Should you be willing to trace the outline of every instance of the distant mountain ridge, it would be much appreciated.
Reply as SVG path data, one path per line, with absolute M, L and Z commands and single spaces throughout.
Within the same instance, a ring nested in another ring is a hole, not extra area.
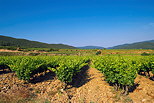
M 149 40 L 147 41 L 137 42 L 128 44 L 124 44 L 111 47 L 107 48 L 108 49 L 154 49 L 154 40 Z M 82 47 L 78 47 L 76 48 L 83 49 L 104 49 L 104 47 L 98 46 L 84 46 Z
M 83 49 L 104 49 L 104 47 L 98 46 L 84 46 L 82 47 L 78 47 L 76 48 Z
M 151 40 L 147 41 L 142 41 L 145 42 L 153 42 L 154 44 L 154 40 Z
M 154 49 L 154 40 L 148 40 L 150 41 L 137 42 L 129 44 L 125 44 L 119 45 L 112 47 L 107 48 L 110 49 Z
M 49 48 L 64 49 L 78 49 L 76 48 L 83 49 L 104 49 L 104 47 L 98 46 L 91 46 L 75 47 L 63 44 L 52 44 L 44 43 L 36 41 L 33 41 L 25 39 L 19 39 L 11 37 L 0 35 L 0 46 L 14 46 L 19 47 L 34 48 Z M 136 43 L 124 44 L 115 46 L 107 48 L 108 49 L 154 49 L 154 40 L 148 40 L 150 41 L 134 42 Z
M 0 46 L 13 46 L 20 47 L 35 48 L 49 48 L 64 49 L 77 49 L 75 47 L 63 44 L 49 44 L 36 41 L 33 41 L 25 39 L 19 39 L 11 37 L 5 36 L 0 35 Z

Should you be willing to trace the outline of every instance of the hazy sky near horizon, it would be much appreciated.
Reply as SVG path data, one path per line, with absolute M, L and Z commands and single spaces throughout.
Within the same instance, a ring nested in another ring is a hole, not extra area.
M 109 47 L 125 43 L 130 43 L 154 39 L 154 0 L 0 0 L 0 35 L 9 36 L 17 38 L 21 38 L 48 43 L 61 43 L 70 45 L 75 46 L 84 46 L 91 45 L 98 46 Z

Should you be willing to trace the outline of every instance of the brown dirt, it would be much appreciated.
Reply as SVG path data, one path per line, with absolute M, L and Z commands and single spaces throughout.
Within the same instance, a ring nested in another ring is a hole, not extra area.
M 133 103 L 154 103 L 154 81 L 151 81 L 150 79 L 143 76 L 137 75 L 139 76 L 135 79 L 135 83 L 138 83 L 139 85 L 133 92 L 129 94 L 130 98 L 135 102 Z
M 91 103 L 89 102 L 94 103 L 112 103 L 113 101 L 114 94 L 111 91 L 110 86 L 106 83 L 102 77 L 103 77 L 102 73 L 101 73 L 97 70 L 93 68 L 91 68 L 87 71 L 90 81 L 85 84 L 82 86 L 76 89 L 76 93 L 73 96 L 71 100 L 72 103 Z
M 17 50 L 10 50 L 4 49 L 0 49 L 0 52 L 21 52 Z
M 135 82 L 139 84 L 139 86 L 131 93 L 127 96 L 122 96 L 119 92 L 115 92 L 113 88 L 114 87 L 109 86 L 109 84 L 104 81 L 104 78 L 102 74 L 97 70 L 93 68 L 89 68 L 88 70 L 84 70 L 81 74 L 76 77 L 75 78 L 76 81 L 71 85 L 67 85 L 67 86 L 56 78 L 54 74 L 48 71 L 49 72 L 45 75 L 41 74 L 39 75 L 41 76 L 34 78 L 33 83 L 27 83 L 24 81 L 20 80 L 16 77 L 14 73 L 8 73 L 0 74 L 0 103 L 52 103 L 154 103 L 154 82 L 142 76 L 138 76 L 135 81 Z

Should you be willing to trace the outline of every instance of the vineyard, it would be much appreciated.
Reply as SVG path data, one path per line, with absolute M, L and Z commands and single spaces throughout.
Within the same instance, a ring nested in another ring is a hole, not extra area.
M 126 57 L 118 56 L 120 57 L 114 56 L 110 56 L 106 57 L 95 57 L 92 59 L 93 67 L 97 68 L 99 70 L 103 73 L 105 77 L 107 82 L 115 86 L 116 90 L 120 89 L 121 87 L 125 92 L 125 94 L 127 94 L 130 88 L 130 87 L 134 85 L 134 81 L 137 76 L 137 74 L 142 74 L 143 72 L 143 75 L 148 76 L 148 77 L 153 79 L 154 75 L 154 57 L 140 57 L 124 56 Z M 151 73 L 153 75 L 150 75 L 150 71 Z
M 67 85 L 71 84 L 75 79 L 74 77 L 80 73 L 85 66 L 87 66 L 95 68 L 100 71 L 104 75 L 105 79 L 105 81 L 115 88 L 115 90 L 123 90 L 122 94 L 127 95 L 128 95 L 130 91 L 133 91 L 135 84 L 136 86 L 135 82 L 134 82 L 138 74 L 146 77 L 152 80 L 154 80 L 154 56 L 113 56 L 107 55 L 109 56 L 1 56 L 0 59 L 0 69 L 1 71 L 5 71 L 5 67 L 11 71 L 15 73 L 15 74 L 19 79 L 29 83 L 32 82 L 33 78 L 39 75 L 37 74 L 43 73 L 45 76 L 48 71 L 53 72 L 59 80 Z
M 68 83 L 72 82 L 72 80 L 73 76 L 77 74 L 84 66 L 88 65 L 89 59 L 81 57 L 80 58 L 78 57 L 60 57 L 61 56 L 49 57 L 46 56 L 42 57 L 29 57 L 31 56 L 26 57 L 22 56 L 23 57 L 17 57 L 13 56 L 15 57 L 0 57 L 0 65 L 6 65 L 11 68 L 11 70 L 15 72 L 19 79 L 25 80 L 28 81 L 35 75 L 39 73 L 46 72 L 48 70 L 52 71 L 53 73 L 54 71 L 58 78 L 58 79 L 62 81 L 63 82 Z

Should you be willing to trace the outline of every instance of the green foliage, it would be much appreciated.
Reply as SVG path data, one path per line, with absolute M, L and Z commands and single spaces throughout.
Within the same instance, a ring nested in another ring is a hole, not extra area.
M 96 54 L 96 55 L 100 55 L 101 53 L 101 51 L 97 51 Z
M 21 79 L 29 81 L 34 75 L 39 73 L 44 72 L 48 69 L 51 70 L 56 73 L 57 76 L 59 80 L 64 81 L 62 82 L 68 83 L 72 82 L 74 76 L 79 72 L 80 72 L 80 69 L 83 69 L 81 68 L 89 63 L 87 63 L 88 59 L 86 58 L 81 57 L 65 56 L 54 56 L 50 57 L 44 56 L 13 56 L 7 57 L 3 56 L 1 57 L 0 58 L 0 65 L 7 65 L 13 70 L 11 71 L 15 71 L 19 79 Z
M 50 44 L 34 41 L 32 41 L 24 39 L 18 39 L 10 37 L 0 35 L 0 46 L 5 46 L 3 47 L 8 46 L 20 47 L 35 48 L 50 48 L 65 49 L 75 49 L 75 47 L 67 45 L 61 44 Z
M 138 42 L 130 44 L 125 44 L 112 47 L 111 49 L 154 49 L 154 40 L 149 41 L 139 42 Z
M 145 52 L 140 55 L 144 56 L 149 56 L 151 54 Z
M 16 46 L 2 46 L 0 43 L 0 49 L 4 49 L 13 50 L 17 50 L 19 48 Z
M 12 70 L 13 71 L 15 71 L 18 78 L 29 81 L 33 76 L 39 73 L 44 72 L 48 69 L 54 72 L 59 80 L 66 83 L 70 83 L 73 81 L 73 77 L 79 73 L 84 66 L 89 64 L 91 61 L 91 66 L 96 68 L 101 71 L 104 75 L 106 79 L 107 82 L 113 85 L 118 88 L 120 87 L 124 89 L 127 93 L 129 87 L 134 85 L 134 81 L 138 73 L 146 72 L 145 73 L 149 74 L 150 70 L 154 76 L 154 56 L 89 56 L 91 57 L 83 56 L 0 56 L 0 65 L 5 65 L 9 66 Z
M 0 52 L 0 56 L 20 56 L 27 55 L 25 53 L 17 52 Z
M 32 56 L 36 56 L 40 54 L 41 53 L 30 53 L 27 55 Z
M 47 49 L 48 52 L 55 51 L 59 51 L 59 49 L 55 49 L 51 48 L 48 50 Z
M 145 52 L 140 55 L 142 56 L 147 56 L 154 55 L 154 53 L 147 53 Z
M 153 56 L 149 57 L 143 57 L 123 56 L 102 56 L 104 57 L 99 56 L 95 56 L 94 58 L 93 56 L 92 66 L 96 68 L 101 71 L 104 75 L 106 79 L 107 82 L 118 87 L 120 87 L 124 88 L 125 91 L 128 92 L 128 89 L 125 88 L 127 88 L 134 85 L 134 81 L 138 73 L 142 71 L 146 72 L 153 71 L 154 69 L 154 60 Z
M 82 70 L 80 69 L 86 65 L 89 65 L 87 64 L 89 63 L 85 62 L 89 60 L 84 58 L 78 57 L 73 57 L 67 56 L 69 57 L 66 57 L 60 60 L 58 70 L 57 68 L 56 74 L 59 80 L 64 81 L 62 82 L 68 83 L 72 82 L 73 76 L 74 76 Z

